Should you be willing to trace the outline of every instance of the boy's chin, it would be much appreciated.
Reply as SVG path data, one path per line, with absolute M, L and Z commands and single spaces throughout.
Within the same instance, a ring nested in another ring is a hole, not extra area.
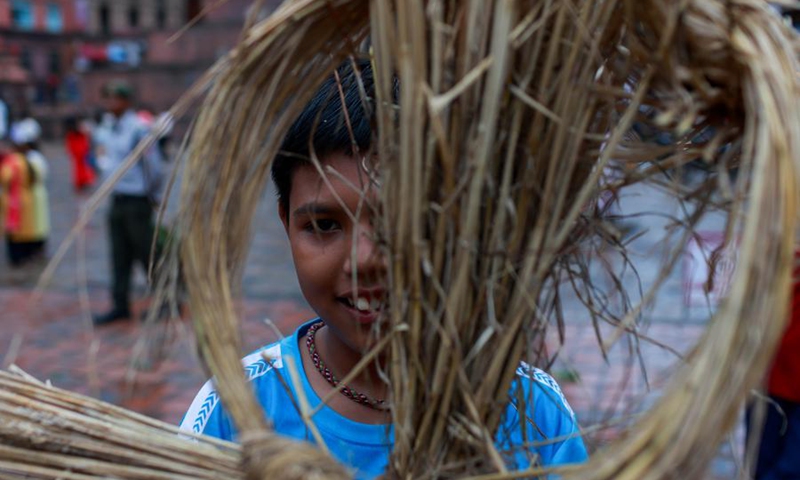
M 348 328 L 346 332 L 341 331 L 339 332 L 348 338 L 341 339 L 353 350 L 363 354 L 368 352 L 379 343 L 381 334 L 386 330 L 380 326 L 385 325 L 384 318 L 381 317 L 373 323 L 366 324 L 364 323 L 351 323 L 352 327 Z

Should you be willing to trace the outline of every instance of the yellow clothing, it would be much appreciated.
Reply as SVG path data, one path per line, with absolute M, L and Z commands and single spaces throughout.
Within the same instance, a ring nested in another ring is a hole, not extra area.
M 2 215 L 2 224 L 4 232 L 12 242 L 27 242 L 43 240 L 41 228 L 37 219 L 33 180 L 31 173 L 32 169 L 21 153 L 12 153 L 5 158 L 0 165 L 0 211 Z M 9 207 L 17 209 L 19 222 L 13 222 L 9 213 Z M 12 206 L 13 202 L 18 204 Z
M 48 172 L 47 160 L 41 153 L 35 150 L 30 150 L 26 155 L 36 178 L 36 180 L 32 187 L 33 200 L 35 216 L 34 234 L 38 240 L 44 240 L 49 236 L 50 230 L 50 218 L 48 193 L 46 187 L 46 183 Z

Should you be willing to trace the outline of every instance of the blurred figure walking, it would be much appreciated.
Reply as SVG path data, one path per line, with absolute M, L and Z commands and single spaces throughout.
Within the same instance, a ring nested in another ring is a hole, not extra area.
M 108 221 L 108 226 L 111 246 L 112 284 L 111 290 L 113 305 L 110 311 L 94 317 L 95 326 L 130 318 L 130 295 L 132 274 L 134 263 L 138 263 L 147 270 L 154 234 L 154 207 L 160 202 L 162 193 L 163 163 L 158 148 L 151 148 L 119 180 L 114 187 Z M 148 134 L 149 129 L 132 107 L 133 90 L 125 83 L 115 82 L 106 86 L 104 93 L 110 114 L 105 117 L 100 129 L 104 134 L 96 137 L 100 158 L 99 164 L 105 176 L 111 175 L 121 168 L 124 161 L 137 145 Z
M 70 117 L 65 122 L 65 147 L 72 159 L 73 165 L 73 182 L 76 191 L 82 191 L 92 186 L 95 180 L 95 174 L 90 165 L 89 158 L 91 151 L 91 139 L 90 134 L 82 129 L 78 119 L 74 117 Z

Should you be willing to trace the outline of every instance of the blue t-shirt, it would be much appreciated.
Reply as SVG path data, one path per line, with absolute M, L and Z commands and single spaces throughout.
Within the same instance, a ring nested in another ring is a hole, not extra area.
M 523 363 L 517 371 L 518 376 L 513 388 L 503 421 L 497 433 L 496 444 L 512 468 L 526 468 L 531 465 L 554 465 L 584 462 L 587 455 L 574 415 L 555 380 L 544 372 Z M 297 392 L 288 370 L 286 358 L 291 357 L 297 369 L 305 396 L 312 410 L 321 403 L 304 372 L 298 342 L 310 326 L 320 320 L 316 319 L 303 325 L 289 337 L 256 351 L 243 359 L 246 375 L 253 386 L 258 400 L 277 433 L 291 438 L 315 442 L 299 413 L 296 400 Z M 324 405 L 312 418 L 323 440 L 334 457 L 352 469 L 357 479 L 369 479 L 383 474 L 387 467 L 394 436 L 392 425 L 362 424 L 347 418 Z M 231 420 L 221 405 L 213 380 L 209 380 L 198 393 L 183 419 L 180 429 L 236 442 L 236 433 Z M 521 388 L 527 402 L 528 416 L 536 423 L 527 426 L 524 440 L 514 399 Z M 269 362 L 264 359 L 265 355 L 273 360 Z

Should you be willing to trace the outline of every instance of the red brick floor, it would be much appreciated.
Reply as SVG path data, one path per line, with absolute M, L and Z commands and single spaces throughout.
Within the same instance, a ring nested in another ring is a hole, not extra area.
M 171 423 L 177 423 L 196 392 L 207 378 L 194 351 L 191 325 L 180 320 L 148 326 L 137 320 L 122 321 L 95 329 L 72 295 L 53 292 L 47 293 L 36 303 L 42 308 L 32 309 L 28 306 L 30 291 L 20 289 L 0 289 L 0 303 L 3 307 L 2 324 L 3 333 L 0 337 L 0 351 L 5 352 L 5 364 L 15 364 L 36 378 L 50 381 L 58 387 L 92 396 Z M 275 324 L 282 333 L 291 333 L 298 324 L 312 316 L 310 311 L 290 301 L 272 301 L 268 302 L 249 300 L 241 305 L 243 324 L 243 351 L 248 351 L 277 339 L 274 332 L 263 320 L 267 318 L 275 319 Z M 145 305 L 139 301 L 137 311 Z

